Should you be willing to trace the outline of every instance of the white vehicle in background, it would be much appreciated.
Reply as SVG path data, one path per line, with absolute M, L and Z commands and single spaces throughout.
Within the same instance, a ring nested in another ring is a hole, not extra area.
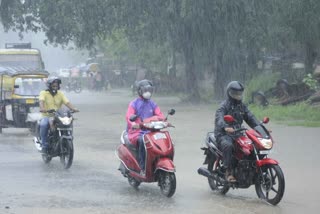
M 58 76 L 58 77 L 65 78 L 66 78 L 70 76 L 70 69 L 60 69 L 56 72 Z

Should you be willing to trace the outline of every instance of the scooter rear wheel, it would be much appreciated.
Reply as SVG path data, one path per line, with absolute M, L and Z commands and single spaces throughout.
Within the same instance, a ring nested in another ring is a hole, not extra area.
M 173 172 L 169 172 L 161 171 L 159 175 L 159 184 L 161 191 L 162 194 L 168 197 L 172 197 L 175 192 L 176 188 L 176 178 L 174 173 Z

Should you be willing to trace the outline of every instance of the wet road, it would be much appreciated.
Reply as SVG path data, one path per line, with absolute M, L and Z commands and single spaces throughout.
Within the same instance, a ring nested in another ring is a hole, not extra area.
M 153 97 L 164 112 L 173 107 L 176 111 L 176 115 L 172 116 L 170 121 L 177 127 L 170 132 L 176 148 L 175 156 L 177 187 L 175 195 L 169 199 L 162 196 L 156 183 L 147 184 L 143 182 L 137 191 L 133 189 L 117 169 L 119 163 L 114 154 L 121 132 L 125 127 L 124 117 L 129 101 L 134 98 L 129 91 L 121 90 L 113 90 L 105 93 L 94 93 L 84 92 L 79 95 L 72 93 L 68 94 L 69 99 L 82 111 L 77 114 L 74 129 L 75 156 L 73 166 L 68 170 L 63 170 L 58 158 L 53 159 L 49 165 L 45 165 L 42 161 L 32 142 L 32 137 L 26 129 L 5 129 L 0 137 L 0 213 L 16 214 L 47 213 L 69 213 L 74 214 L 91 213 L 95 214 L 110 213 L 244 213 L 318 213 L 320 208 L 320 185 L 317 181 L 320 175 L 318 162 L 320 128 L 289 127 L 272 123 L 268 126 L 273 130 L 273 136 L 277 143 L 271 156 L 279 161 L 286 179 L 286 190 L 282 200 L 278 206 L 270 206 L 257 198 L 254 188 L 230 190 L 225 196 L 216 195 L 210 190 L 205 177 L 198 175 L 196 171 L 202 165 L 203 157 L 201 147 L 207 131 L 213 130 L 213 119 L 214 109 L 210 106 L 205 105 L 193 106 L 180 104 L 178 98 Z

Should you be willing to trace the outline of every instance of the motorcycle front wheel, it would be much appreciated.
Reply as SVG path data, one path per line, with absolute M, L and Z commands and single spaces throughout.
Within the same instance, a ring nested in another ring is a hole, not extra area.
M 73 161 L 74 151 L 73 144 L 72 140 L 66 139 L 65 138 L 62 142 L 61 148 L 60 161 L 64 168 L 67 169 L 71 167 Z
M 176 187 L 176 180 L 175 173 L 171 172 L 169 172 L 161 171 L 159 175 L 159 181 L 158 185 L 160 186 L 161 193 L 167 197 L 171 197 L 175 193 Z
M 256 178 L 255 186 L 256 192 L 259 198 L 263 199 L 269 203 L 273 205 L 274 205 L 278 204 L 281 200 L 284 194 L 285 188 L 285 181 L 283 173 L 279 165 L 266 165 L 261 168 L 261 169 L 257 179 Z
M 222 164 L 220 160 L 219 163 L 215 171 L 218 172 L 213 176 L 215 177 L 208 177 L 208 183 L 210 187 L 213 191 L 223 195 L 227 193 L 229 191 L 230 187 L 230 186 L 225 183 L 227 182 L 224 182 L 224 177 L 223 179 L 224 173 L 222 170 Z M 208 169 L 212 174 L 213 172 L 213 170 L 214 162 L 210 162 L 209 164 L 208 162 Z
M 47 155 L 48 154 L 42 154 L 42 160 L 45 161 L 43 162 L 47 164 L 51 162 L 50 161 L 52 160 L 52 157 Z

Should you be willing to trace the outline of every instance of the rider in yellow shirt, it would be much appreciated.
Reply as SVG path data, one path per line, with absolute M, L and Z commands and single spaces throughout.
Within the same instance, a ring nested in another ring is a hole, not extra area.
M 42 151 L 46 153 L 48 147 L 47 142 L 48 131 L 50 127 L 52 124 L 52 114 L 48 113 L 49 110 L 58 110 L 63 105 L 67 106 L 70 109 L 75 112 L 78 112 L 79 110 L 73 107 L 73 106 L 66 97 L 60 90 L 59 92 L 61 81 L 58 77 L 49 77 L 47 81 L 47 90 L 41 91 L 39 97 L 40 111 L 42 114 L 42 118 L 40 122 L 40 134 L 42 147 Z

